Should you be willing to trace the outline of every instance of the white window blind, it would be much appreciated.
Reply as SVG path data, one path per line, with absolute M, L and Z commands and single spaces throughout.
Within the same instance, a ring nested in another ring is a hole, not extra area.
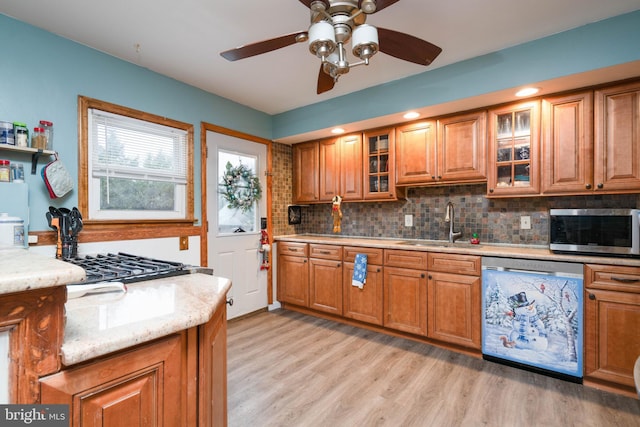
M 90 148 L 93 178 L 101 177 L 139 179 L 154 181 L 172 182 L 178 184 L 187 184 L 187 131 L 93 109 L 90 109 Z

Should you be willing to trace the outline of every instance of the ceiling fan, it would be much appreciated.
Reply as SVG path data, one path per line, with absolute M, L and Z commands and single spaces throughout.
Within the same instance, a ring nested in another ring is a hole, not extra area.
M 298 0 L 310 9 L 310 25 L 307 31 L 301 31 L 223 51 L 220 55 L 231 62 L 265 53 L 302 42 L 308 42 L 310 52 L 320 58 L 321 62 L 317 85 L 317 94 L 331 90 L 340 76 L 347 73 L 350 68 L 361 65 L 368 65 L 371 57 L 379 51 L 403 60 L 426 66 L 430 64 L 441 52 L 441 48 L 419 38 L 393 30 L 373 26 L 366 24 L 367 15 L 372 14 L 398 2 L 400 0 Z M 351 39 L 352 45 L 352 54 L 360 60 L 350 63 L 347 58 L 345 46 Z

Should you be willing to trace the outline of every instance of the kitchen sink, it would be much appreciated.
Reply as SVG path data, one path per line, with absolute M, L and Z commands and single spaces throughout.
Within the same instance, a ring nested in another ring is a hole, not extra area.
M 428 247 L 455 248 L 453 247 L 466 248 L 477 248 L 482 246 L 478 244 L 472 244 L 468 242 L 456 242 L 452 243 L 447 241 L 435 240 L 409 240 L 400 242 L 401 246 L 402 245 Z

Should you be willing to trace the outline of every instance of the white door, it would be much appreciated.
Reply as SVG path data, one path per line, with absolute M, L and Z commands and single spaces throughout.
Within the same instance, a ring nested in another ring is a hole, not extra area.
M 209 225 L 208 236 L 208 266 L 213 268 L 215 275 L 231 279 L 232 286 L 228 296 L 234 300 L 233 305 L 228 307 L 227 317 L 231 319 L 267 307 L 267 276 L 270 270 L 261 270 L 262 255 L 260 251 L 261 225 L 261 218 L 266 218 L 266 181 L 265 177 L 267 150 L 266 145 L 249 141 L 226 135 L 208 131 L 206 136 L 208 152 L 207 167 L 207 208 Z M 253 206 L 242 209 L 249 197 L 244 196 L 247 191 L 247 182 L 253 176 L 259 178 L 262 196 Z M 233 171 L 251 171 L 242 178 L 236 179 L 237 189 L 221 184 L 223 175 L 227 170 L 227 164 L 231 166 Z M 225 192 L 239 197 L 235 207 L 229 207 L 229 202 L 224 196 Z

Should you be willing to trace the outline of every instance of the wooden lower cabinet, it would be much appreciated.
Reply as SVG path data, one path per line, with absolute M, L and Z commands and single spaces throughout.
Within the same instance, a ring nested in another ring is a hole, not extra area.
M 384 310 L 384 316 L 383 323 L 385 327 L 419 335 L 427 335 L 427 280 L 425 271 L 385 266 L 384 271 L 384 294 L 383 298 Z
M 369 264 L 367 266 L 367 275 L 366 282 L 362 289 L 352 285 L 352 279 L 354 267 L 354 263 L 349 263 L 345 262 L 343 268 L 344 275 L 343 284 L 343 316 L 352 319 L 380 326 L 383 324 L 383 279 L 382 266 Z
M 181 334 L 175 334 L 126 352 L 75 368 L 64 370 L 41 380 L 41 403 L 69 404 L 70 426 L 184 426 L 188 426 L 187 399 L 187 382 L 186 331 Z
M 341 261 L 329 259 L 309 258 L 309 308 L 338 315 L 342 315 L 342 278 L 343 270 Z
M 308 245 L 305 243 L 281 242 L 278 245 L 278 255 L 277 290 L 278 300 L 285 303 L 290 303 L 307 307 L 309 303 L 309 266 L 307 257 L 308 251 Z
M 427 337 L 476 349 L 481 349 L 481 281 L 480 277 L 434 272 L 430 272 L 428 276 L 427 293 L 428 308 Z
M 620 390 L 631 396 L 636 396 L 633 374 L 634 363 L 640 355 L 640 268 L 589 264 L 585 266 L 585 372 L 584 381 L 590 385 L 601 386 Z
M 198 427 L 227 427 L 227 324 L 226 305 L 222 306 L 207 323 L 198 327 L 199 339 L 198 356 Z

